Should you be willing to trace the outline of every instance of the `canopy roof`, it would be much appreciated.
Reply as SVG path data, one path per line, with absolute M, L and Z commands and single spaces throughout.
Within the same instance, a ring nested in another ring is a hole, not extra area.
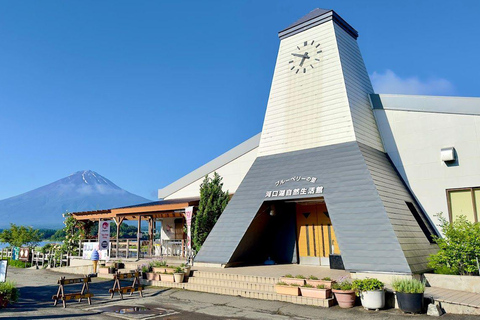
M 156 201 L 142 204 L 104 210 L 77 212 L 72 213 L 72 215 L 75 219 L 84 221 L 87 220 L 96 221 L 101 219 L 106 220 L 110 219 L 123 218 L 122 220 L 136 220 L 140 217 L 141 219 L 154 218 L 183 217 L 184 209 L 189 206 L 196 206 L 199 202 L 199 198 L 185 198 L 181 199 L 168 200 L 160 201 Z

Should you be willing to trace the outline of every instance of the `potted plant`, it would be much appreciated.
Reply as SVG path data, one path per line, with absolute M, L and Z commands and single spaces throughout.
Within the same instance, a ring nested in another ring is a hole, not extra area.
M 152 268 L 153 272 L 160 273 L 164 273 L 165 271 L 166 273 L 165 268 L 167 265 L 166 261 L 160 260 L 155 260 L 150 263 L 150 264 Z
M 397 302 L 399 307 L 403 312 L 410 313 L 421 313 L 423 310 L 423 304 L 425 287 L 425 283 L 415 279 L 396 279 L 392 282 L 392 286 L 395 292 L 397 298 Z
M 314 286 L 307 283 L 307 284 L 304 285 L 300 287 L 301 296 L 309 297 L 313 298 L 322 299 L 326 299 L 330 298 L 331 294 L 331 290 L 327 288 L 326 289 L 324 284 L 320 284 L 315 287 Z
M 295 284 L 299 286 L 303 286 L 305 283 L 305 277 L 300 275 L 297 275 L 295 278 L 294 276 L 290 274 L 287 274 L 280 278 L 280 282 L 283 282 L 287 284 Z
M 189 264 L 185 264 L 183 263 L 179 266 L 182 267 L 184 270 L 185 276 L 186 278 L 190 276 L 190 274 L 191 266 Z
M 15 283 L 11 282 L 12 281 L 7 281 L 3 283 L 0 283 L 0 307 L 6 307 L 9 303 L 13 303 L 18 301 L 19 293 L 17 288 L 16 287 Z
M 174 282 L 174 275 L 173 273 L 169 273 L 165 272 L 160 274 L 160 280 L 166 282 Z
M 291 295 L 295 296 L 299 296 L 299 286 L 295 284 L 289 284 L 285 282 L 279 281 L 275 286 L 275 290 L 277 294 Z
M 139 271 L 141 271 L 142 275 L 143 280 L 144 279 L 148 279 L 147 272 L 148 274 L 151 270 L 151 268 L 149 264 L 143 264 L 138 267 Z
M 108 273 L 110 274 L 114 274 L 116 272 L 116 268 L 114 266 L 110 266 L 109 268 L 108 266 Z
M 116 269 L 121 269 L 125 268 L 125 264 L 120 260 L 116 262 L 115 261 L 114 265 Z
M 316 286 L 321 285 L 325 286 L 325 288 L 330 289 L 332 288 L 332 284 L 336 282 L 329 277 L 325 277 L 320 280 L 318 277 L 311 275 L 306 279 L 306 283 L 313 286 L 314 287 L 318 287 Z
M 355 304 L 356 297 L 355 292 L 352 288 L 352 283 L 348 279 L 344 278 L 338 281 L 332 285 L 332 290 L 338 303 L 341 308 L 352 308 Z
M 360 296 L 361 301 L 362 305 L 366 310 L 371 309 L 378 310 L 385 307 L 385 297 L 384 284 L 376 278 L 369 278 L 361 280 L 359 279 L 353 281 L 352 287 L 356 292 L 357 296 Z
M 175 282 L 180 283 L 182 283 L 184 279 L 185 274 L 184 269 L 180 267 L 176 267 L 174 271 L 174 278 Z

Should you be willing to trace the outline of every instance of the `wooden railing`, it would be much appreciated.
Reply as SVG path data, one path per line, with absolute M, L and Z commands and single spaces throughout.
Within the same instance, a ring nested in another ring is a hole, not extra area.
M 51 250 L 48 252 L 44 253 L 33 250 L 31 253 L 29 261 L 33 266 L 38 266 L 40 267 L 49 266 L 53 268 L 57 267 L 68 266 L 69 264 L 69 254 L 58 251 Z M 11 258 L 12 256 L 13 249 L 9 248 L 4 248 L 0 250 L 0 259 L 4 259 Z

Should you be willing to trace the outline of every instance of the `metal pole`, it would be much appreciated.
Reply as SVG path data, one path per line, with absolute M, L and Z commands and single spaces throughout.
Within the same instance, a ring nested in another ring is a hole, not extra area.
M 139 214 L 138 218 L 138 222 L 137 237 L 137 260 L 141 259 L 140 258 L 140 240 L 141 224 L 141 217 Z

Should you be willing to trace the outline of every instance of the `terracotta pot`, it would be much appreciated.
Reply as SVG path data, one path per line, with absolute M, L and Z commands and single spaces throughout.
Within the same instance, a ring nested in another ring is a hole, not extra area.
M 325 280 L 314 280 L 306 279 L 306 284 L 308 284 L 314 286 L 316 289 L 317 285 L 324 285 L 326 289 L 330 289 L 332 288 L 332 284 L 336 282 L 335 281 Z
M 172 275 L 175 271 L 175 268 L 171 267 L 168 267 L 168 266 L 164 268 L 166 270 L 163 272 L 168 273 L 172 273 Z
M 291 295 L 295 296 L 299 296 L 299 287 L 295 286 L 275 285 L 275 290 L 277 294 Z
M 283 282 L 289 284 L 295 284 L 301 286 L 303 286 L 305 283 L 305 279 L 289 278 L 285 277 L 281 277 L 279 281 L 279 282 Z
M 334 290 L 336 289 L 332 290 L 338 303 L 341 308 L 352 308 L 355 304 L 356 297 L 355 292 L 354 290 Z
M 326 299 L 330 298 L 331 294 L 331 290 L 329 289 L 320 289 L 304 287 L 300 287 L 301 296 L 309 297 L 313 298 L 322 299 Z
M 160 280 L 162 281 L 169 282 L 174 282 L 174 275 L 172 274 L 161 274 L 160 276 Z
M 147 274 L 146 272 L 147 278 L 147 280 L 149 280 L 153 281 L 158 280 L 157 274 L 152 272 L 148 272 Z

